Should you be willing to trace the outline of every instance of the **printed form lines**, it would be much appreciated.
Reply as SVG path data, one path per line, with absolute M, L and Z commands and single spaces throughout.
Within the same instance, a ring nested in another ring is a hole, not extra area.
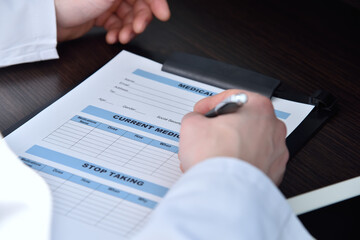
M 179 97 L 168 93 L 163 91 L 160 91 L 156 89 L 148 87 L 144 87 L 143 85 L 134 82 L 132 85 L 135 85 L 141 88 L 140 89 L 132 86 L 127 87 L 130 89 L 133 89 L 142 93 L 144 93 L 154 97 L 160 99 L 160 101 L 167 102 L 171 101 L 172 102 L 183 105 L 184 106 L 190 107 L 192 108 L 196 102 L 192 101 L 188 99 Z M 150 93 L 149 90 L 151 90 L 154 92 L 158 92 L 162 94 L 162 95 L 158 95 L 153 93 Z M 166 96 L 168 97 L 163 97 L 163 95 L 168 95 Z
M 182 98 L 184 97 L 177 96 L 173 94 L 169 94 L 168 92 L 162 91 L 158 89 L 152 88 L 148 86 L 141 84 L 134 80 L 127 78 L 125 78 L 125 81 L 129 82 L 125 84 L 132 85 L 133 85 L 141 87 L 143 89 L 147 90 L 151 90 L 155 92 L 161 93 L 162 95 L 166 95 L 172 98 L 174 98 L 183 102 L 185 101 L 188 102 L 193 105 L 197 102 L 192 100 L 191 100 L 187 98 Z M 161 97 L 163 96 L 158 96 Z
M 85 118 L 78 117 L 82 119 L 80 122 L 70 120 L 43 139 L 43 141 L 81 153 L 110 163 L 119 166 L 144 174 L 151 175 L 173 182 L 177 180 L 181 174 L 179 167 L 179 163 L 176 153 L 160 148 L 159 142 L 155 143 L 154 140 L 129 132 L 122 130 L 123 132 L 116 134 L 111 132 L 107 132 L 104 128 L 98 128 L 101 123 L 97 123 L 89 126 L 83 123 Z
M 65 174 L 64 178 L 60 178 L 39 170 L 37 171 L 44 179 L 48 184 L 52 192 L 53 200 L 53 211 L 58 214 L 110 231 L 123 236 L 127 236 L 136 232 L 141 228 L 137 227 L 142 225 L 147 219 L 149 214 L 152 210 L 150 208 L 139 205 L 132 202 L 126 201 L 131 195 L 121 198 L 115 197 L 96 190 L 101 186 L 89 188 L 70 181 L 74 176 Z
M 132 98 L 128 96 L 123 96 L 125 95 L 120 94 L 113 90 L 111 90 L 112 93 L 118 96 L 126 99 L 129 100 L 129 99 L 135 101 L 139 103 L 142 103 L 143 105 L 147 105 L 152 107 L 164 110 L 168 112 L 171 112 L 182 116 L 189 112 L 193 111 L 192 110 L 180 112 L 177 110 L 179 110 L 178 108 L 172 109 L 170 109 L 166 107 L 161 107 L 157 104 L 151 104 L 148 102 L 142 101 L 136 98 Z

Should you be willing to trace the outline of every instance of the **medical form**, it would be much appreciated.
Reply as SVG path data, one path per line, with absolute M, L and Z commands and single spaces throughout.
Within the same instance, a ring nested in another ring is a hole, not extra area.
M 161 71 L 161 64 L 123 50 L 108 63 L 75 88 L 6 137 L 6 142 L 22 161 L 43 177 L 50 187 L 53 197 L 52 239 L 104 239 L 109 238 L 126 239 L 137 233 L 148 221 L 153 211 L 172 186 L 182 174 L 179 168 L 178 149 L 180 127 L 182 117 L 193 110 L 194 104 L 203 98 L 220 93 L 222 89 Z M 276 116 L 286 124 L 288 135 L 303 121 L 314 106 L 272 97 Z

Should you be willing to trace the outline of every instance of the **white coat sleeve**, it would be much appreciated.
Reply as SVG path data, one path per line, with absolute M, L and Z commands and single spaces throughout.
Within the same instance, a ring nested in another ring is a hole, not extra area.
M 145 228 L 134 239 L 253 239 L 313 239 L 292 211 L 286 200 L 269 178 L 259 170 L 246 162 L 230 158 L 213 158 L 196 165 L 181 177 L 179 181 L 174 185 L 156 209 Z
M 0 239 L 12 240 L 29 239 L 45 240 L 50 238 L 51 208 L 51 197 L 49 188 L 42 178 L 35 172 L 20 161 L 14 153 L 10 150 L 0 134 L 0 218 Z
M 58 58 L 58 55 L 56 49 L 57 40 L 56 31 L 56 20 L 54 2 L 53 0 L 0 0 L 0 67 L 2 67 L 21 63 Z

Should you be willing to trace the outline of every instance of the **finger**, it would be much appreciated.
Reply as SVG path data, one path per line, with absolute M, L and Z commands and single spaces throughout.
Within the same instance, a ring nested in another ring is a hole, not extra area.
M 112 14 L 112 12 L 108 11 L 107 11 L 101 15 L 97 18 L 96 17 L 95 25 L 98 26 L 104 26 L 105 23 Z
M 126 0 L 130 5 L 134 5 L 137 0 Z
M 149 7 L 144 1 L 140 0 L 141 1 L 137 1 L 134 7 L 134 14 L 133 29 L 136 34 L 142 33 L 150 22 L 151 22 L 152 18 L 152 13 Z
M 136 35 L 133 31 L 132 24 L 134 16 L 132 11 L 130 11 L 123 19 L 123 26 L 118 35 L 118 39 L 120 43 L 125 44 L 127 43 L 135 37 Z
M 117 14 L 119 18 L 124 19 L 125 19 L 128 14 L 133 10 L 133 5 L 128 3 L 129 2 L 123 1 L 122 1 L 120 5 L 118 7 L 116 11 Z
M 122 22 L 123 21 L 116 16 L 114 14 L 110 16 L 104 24 L 103 26 L 107 31 L 106 38 L 106 42 L 109 44 L 115 44 L 118 40 L 118 35 L 123 25 Z
M 196 103 L 194 107 L 194 111 L 200 113 L 204 114 L 211 110 L 212 109 L 219 103 L 228 97 L 234 94 L 237 94 L 241 92 L 246 92 L 241 90 L 235 89 L 230 89 L 232 90 L 227 90 L 225 91 L 210 97 L 205 98 Z
M 118 41 L 118 37 L 120 30 L 121 29 L 112 29 L 108 31 L 106 35 L 106 42 L 109 44 L 114 44 Z
M 113 16 L 112 14 L 104 24 L 103 26 L 106 30 L 110 31 L 108 30 L 117 29 L 121 29 L 123 25 L 122 22 L 122 20 L 117 17 L 117 16 L 113 14 Z
M 170 17 L 170 10 L 168 4 L 166 0 L 145 0 L 148 5 L 149 5 L 152 12 L 159 20 L 163 21 L 167 21 Z
M 134 13 L 135 12 L 131 11 L 123 18 L 122 17 L 123 21 L 123 22 L 124 25 L 131 24 L 131 26 L 134 19 Z
M 136 35 L 133 31 L 131 22 L 125 25 L 124 26 L 120 31 L 118 35 L 118 39 L 120 43 L 125 44 L 126 44 L 133 39 Z

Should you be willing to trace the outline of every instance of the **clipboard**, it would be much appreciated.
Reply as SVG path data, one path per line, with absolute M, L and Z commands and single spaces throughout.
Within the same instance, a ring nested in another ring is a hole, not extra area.
M 27 145 L 17 144 L 18 139 L 24 140 L 27 136 L 23 131 L 18 131 L 7 137 L 17 149 L 21 159 L 33 168 L 47 173 L 51 173 L 53 177 L 69 179 L 71 183 L 83 189 L 92 189 L 89 184 L 102 184 L 103 193 L 113 196 L 114 188 L 97 181 L 101 178 L 118 183 L 116 176 L 127 176 L 120 180 L 133 185 L 141 181 L 144 175 L 138 174 L 133 177 L 134 167 L 132 173 L 118 171 L 105 166 L 95 158 L 90 159 L 83 157 L 92 145 L 87 145 L 86 152 L 81 152 L 82 155 L 74 154 L 63 147 L 60 153 L 60 146 L 53 147 L 47 144 L 41 145 L 43 139 L 47 138 L 60 128 L 71 121 L 90 127 L 90 131 L 97 130 L 102 131 L 106 130 L 105 134 L 115 134 L 117 140 L 119 135 L 113 132 L 120 130 L 124 131 L 122 124 L 117 124 L 120 112 L 105 108 L 101 109 L 102 105 L 90 106 L 88 101 L 94 95 L 89 95 L 89 99 L 70 110 L 64 99 L 71 104 L 80 100 L 84 96 L 79 94 L 80 88 L 84 92 L 91 90 L 98 91 L 97 85 L 85 85 L 103 79 L 103 75 L 99 75 L 99 72 L 103 72 L 118 66 L 118 60 L 126 65 L 136 62 L 132 68 L 121 69 L 117 72 L 124 75 L 134 73 L 130 71 L 142 66 L 143 62 L 148 63 L 147 59 L 142 59 L 129 53 L 124 53 L 110 62 L 86 81 L 73 92 L 69 92 L 63 100 L 49 107 L 43 119 L 35 118 L 27 129 L 33 129 L 37 133 L 29 135 L 36 138 Z M 163 71 L 182 76 L 196 81 L 223 88 L 241 88 L 260 93 L 270 98 L 273 96 L 314 105 L 315 107 L 302 123 L 288 136 L 287 142 L 292 157 L 305 143 L 336 111 L 336 100 L 332 95 L 322 91 L 318 91 L 312 96 L 292 92 L 278 80 L 234 66 L 212 60 L 185 54 L 174 54 L 162 66 Z M 163 186 L 150 182 L 143 184 L 135 185 L 136 194 L 141 193 L 137 186 L 152 187 L 144 189 L 145 195 L 130 195 L 132 200 L 141 205 L 146 204 L 151 209 L 166 190 Z M 138 131 L 132 132 L 131 126 L 127 130 L 128 140 L 133 136 L 139 139 L 150 135 L 145 133 L 142 137 Z M 51 126 L 40 135 L 38 129 L 43 125 L 45 117 Z M 174 150 L 171 144 L 148 138 L 160 146 L 165 146 Z M 88 174 L 86 181 L 78 181 L 85 176 L 77 175 L 79 171 Z M 159 73 L 161 67 L 159 63 L 152 63 L 151 66 L 155 65 L 155 73 Z M 138 118 L 127 119 L 137 126 Z M 149 195 L 150 190 L 157 198 L 146 199 Z M 123 188 L 115 188 L 116 192 L 124 192 Z M 85 132 L 80 138 L 84 138 L 89 133 Z M 78 224 L 71 225 L 78 230 Z M 111 76 L 117 76 L 112 72 L 108 72 Z M 149 86 L 144 82 L 147 78 L 143 79 L 144 86 Z M 73 231 L 61 231 L 66 234 Z M 134 61 L 127 62 L 130 57 Z M 169 151 L 174 157 L 175 152 Z M 154 129 L 160 125 L 153 125 Z M 119 80 L 115 77 L 112 81 Z M 81 133 L 77 130 L 74 134 Z M 162 133 L 166 134 L 166 128 Z M 75 144 L 80 141 L 74 140 Z M 119 186 L 124 185 L 122 181 Z M 106 218 L 101 216 L 100 220 Z M 108 149 L 109 145 L 103 148 Z M 75 207 L 80 204 L 75 203 Z M 64 238 L 69 239 L 69 235 Z M 144 125 L 148 126 L 146 121 Z M 125 194 L 133 194 L 129 192 Z
M 307 142 L 325 123 L 325 122 L 337 112 L 337 99 L 331 94 L 323 90 L 316 90 L 313 94 L 309 96 L 292 90 L 288 87 L 282 84 L 280 80 L 270 77 L 233 65 L 211 59 L 184 53 L 173 53 L 164 63 L 162 67 L 162 71 L 170 73 L 211 85 L 225 89 L 238 88 L 259 93 L 269 98 L 273 97 L 277 97 L 302 103 L 314 105 L 315 107 L 300 125 L 287 137 L 286 142 L 290 154 L 290 158 L 294 156 Z

